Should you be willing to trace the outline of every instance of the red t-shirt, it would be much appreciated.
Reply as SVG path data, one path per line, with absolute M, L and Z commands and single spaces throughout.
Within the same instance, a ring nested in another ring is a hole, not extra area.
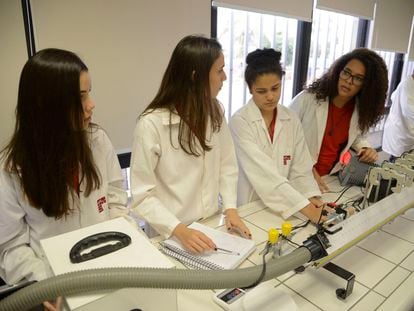
M 329 104 L 328 115 L 326 126 L 320 151 L 317 163 L 315 164 L 315 168 L 320 175 L 323 176 L 328 174 L 338 160 L 340 153 L 347 143 L 350 123 L 354 108 L 354 102 L 353 100 L 345 104 L 341 109 L 337 107 L 332 103 Z
M 273 119 L 272 120 L 269 126 L 268 130 L 271 141 L 273 143 L 274 132 L 276 119 L 277 111 L 277 109 L 274 109 Z

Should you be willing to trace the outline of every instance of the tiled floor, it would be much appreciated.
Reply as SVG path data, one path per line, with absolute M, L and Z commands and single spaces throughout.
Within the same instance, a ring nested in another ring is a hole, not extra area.
M 414 307 L 414 297 L 413 293 L 414 289 L 414 275 L 412 272 L 409 277 L 391 294 L 389 298 L 380 305 L 378 310 L 385 310 L 383 311 L 392 310 L 396 310 L 398 307 L 398 310 L 410 310 L 410 311 L 414 310 L 413 305 Z
M 395 264 L 401 263 L 414 249 L 414 244 L 406 241 L 381 230 L 379 230 L 364 240 L 359 243 L 358 246 L 387 260 Z
M 414 209 L 410 209 L 403 215 L 399 216 L 394 220 L 332 260 L 336 264 L 356 275 L 353 293 L 344 301 L 336 298 L 335 289 L 345 287 L 346 282 L 325 269 L 309 267 L 301 274 L 289 272 L 277 278 L 280 282 L 277 286 L 291 294 L 300 310 L 394 310 L 400 307 L 405 310 L 404 303 L 414 306 Z M 261 228 L 280 227 L 281 221 L 273 212 L 267 209 L 263 210 L 258 209 L 244 218 L 247 223 Z M 332 190 L 340 190 L 335 177 L 328 178 Z M 261 264 L 261 257 L 256 253 L 248 258 L 254 264 Z M 355 195 L 359 190 L 354 189 L 344 194 L 343 201 Z M 326 200 L 334 200 L 339 194 L 331 193 L 324 196 Z M 292 217 L 292 221 L 295 225 L 301 221 Z

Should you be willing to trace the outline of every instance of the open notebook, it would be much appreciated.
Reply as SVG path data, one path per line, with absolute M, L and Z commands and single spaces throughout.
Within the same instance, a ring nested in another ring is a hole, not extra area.
M 190 228 L 198 230 L 204 233 L 213 240 L 217 247 L 220 248 L 232 251 L 232 253 L 227 253 L 219 251 L 214 251 L 198 255 L 192 254 L 184 249 L 176 238 L 170 238 L 161 243 L 161 251 L 167 255 L 175 258 L 185 264 L 198 269 L 209 269 L 214 270 L 233 269 L 240 265 L 256 248 L 253 240 L 246 239 L 224 232 L 217 230 L 195 222 L 188 227 Z

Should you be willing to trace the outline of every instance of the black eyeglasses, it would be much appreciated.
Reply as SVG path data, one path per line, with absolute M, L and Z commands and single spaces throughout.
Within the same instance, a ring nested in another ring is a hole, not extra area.
M 350 70 L 345 69 L 341 70 L 339 77 L 344 80 L 349 80 L 347 79 L 351 78 L 351 82 L 356 86 L 361 86 L 363 83 L 364 82 L 364 78 L 360 76 L 356 75 L 354 75 L 349 71 Z

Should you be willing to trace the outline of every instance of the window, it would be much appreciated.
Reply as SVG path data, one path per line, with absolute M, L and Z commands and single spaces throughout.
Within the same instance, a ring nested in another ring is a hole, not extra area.
M 409 61 L 407 56 L 406 56 L 404 64 L 403 71 L 401 79 L 404 79 L 409 75 L 413 74 L 414 70 L 414 60 Z
M 376 52 L 383 58 L 385 63 L 387 67 L 388 73 L 388 83 L 390 84 L 392 77 L 393 70 L 394 66 L 394 63 L 395 53 L 391 52 L 378 51 L 374 51 Z M 390 94 L 389 93 L 387 97 L 389 97 Z
M 307 80 L 307 85 L 321 76 L 331 65 L 335 60 L 344 54 L 352 50 L 356 47 L 356 42 L 359 19 L 355 17 L 327 11 L 314 8 L 313 14 L 314 14 L 312 26 L 311 43 Z
M 283 88 L 280 103 L 286 105 L 290 102 L 292 95 L 294 59 L 296 42 L 297 20 L 270 15 L 217 7 L 217 38 L 222 45 L 225 58 L 225 70 L 227 75 L 227 79 L 218 97 L 225 107 L 226 111 L 226 117 L 230 118 L 232 114 L 245 104 L 249 98 L 249 91 L 244 81 L 245 59 L 248 53 L 258 48 L 272 48 L 282 52 L 282 63 L 286 74 L 283 80 Z

